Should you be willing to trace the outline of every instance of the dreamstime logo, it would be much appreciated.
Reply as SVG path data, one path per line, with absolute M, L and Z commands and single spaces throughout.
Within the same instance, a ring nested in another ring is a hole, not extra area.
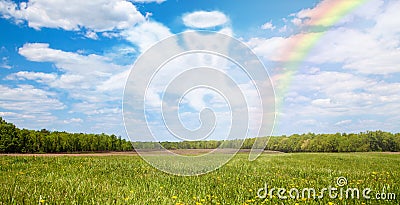
M 272 84 L 266 69 L 254 53 L 242 42 L 229 36 L 220 33 L 200 31 L 192 31 L 175 35 L 158 42 L 137 59 L 128 78 L 124 91 L 123 112 L 125 127 L 131 141 L 138 142 L 133 146 L 140 156 L 153 166 L 165 172 L 178 175 L 199 175 L 215 170 L 229 161 L 237 152 L 246 138 L 261 136 L 270 136 L 275 118 L 275 98 Z M 211 139 L 223 141 L 219 147 L 205 154 L 193 156 L 181 155 L 165 149 L 159 142 L 164 141 L 198 141 Z M 253 160 L 257 158 L 265 148 L 268 138 L 256 138 L 248 159 Z
M 343 187 L 343 186 L 347 185 L 347 179 L 344 177 L 338 177 L 336 181 L 336 182 L 339 187 Z
M 309 187 L 300 189 L 296 188 L 292 188 L 288 189 L 284 188 L 270 188 L 266 182 L 264 188 L 259 188 L 257 192 L 257 196 L 262 199 L 269 197 L 270 198 L 276 197 L 283 200 L 292 199 L 300 199 L 298 198 L 307 199 L 321 199 L 325 197 L 332 199 L 359 199 L 361 198 L 369 200 L 369 199 L 382 200 L 396 200 L 396 194 L 389 192 L 385 187 L 380 191 L 373 193 L 371 188 L 367 188 L 361 189 L 353 187 L 345 187 L 347 184 L 347 179 L 341 176 L 337 178 L 336 182 L 336 186 L 330 186 L 322 188 L 318 190 L 314 188 Z

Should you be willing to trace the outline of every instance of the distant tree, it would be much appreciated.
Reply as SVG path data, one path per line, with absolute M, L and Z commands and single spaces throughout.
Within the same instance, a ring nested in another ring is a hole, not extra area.
M 18 138 L 17 131 L 17 130 L 14 124 L 8 123 L 0 117 L 0 152 L 6 153 L 19 152 L 21 151 L 20 147 L 20 143 Z

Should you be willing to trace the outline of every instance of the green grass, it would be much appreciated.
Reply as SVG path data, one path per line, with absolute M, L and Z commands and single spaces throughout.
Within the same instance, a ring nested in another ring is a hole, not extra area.
M 182 204 L 282 204 L 400 204 L 400 154 L 364 153 L 298 153 L 296 154 L 266 154 L 252 162 L 247 161 L 248 154 L 239 154 L 226 165 L 219 169 L 206 175 L 187 177 L 174 176 L 160 172 L 149 165 L 138 156 L 50 157 L 30 157 L 0 156 L 0 204 Z M 273 198 L 259 199 L 256 191 L 267 183 L 269 187 L 292 189 L 314 188 L 318 191 L 325 187 L 336 185 L 336 179 L 341 176 L 346 177 L 348 181 L 347 187 L 363 189 L 368 188 L 372 189 L 371 193 L 381 192 L 385 186 L 385 192 L 396 193 L 396 200 L 331 199 L 327 196 L 321 199 L 278 199 L 275 191 Z

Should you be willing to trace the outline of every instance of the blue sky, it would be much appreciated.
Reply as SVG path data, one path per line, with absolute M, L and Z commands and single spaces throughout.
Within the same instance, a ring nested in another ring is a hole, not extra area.
M 324 8 L 335 5 L 335 0 L 275 1 L 229 1 L 133 0 L 68 1 L 64 0 L 49 2 L 45 0 L 16 1 L 0 0 L 0 116 L 22 128 L 58 130 L 74 132 L 105 133 L 126 136 L 122 116 L 122 101 L 125 82 L 135 60 L 154 43 L 171 35 L 191 29 L 211 30 L 230 35 L 246 43 L 266 66 L 277 93 L 284 93 L 277 98 L 279 107 L 274 135 L 313 132 L 319 133 L 356 132 L 379 129 L 394 132 L 400 132 L 400 26 L 400 2 L 393 0 L 369 0 L 346 15 L 332 27 L 326 30 L 324 35 L 314 46 L 290 81 L 288 89 L 284 89 L 285 57 L 281 50 L 294 42 L 301 35 L 314 35 L 300 29 L 311 20 L 315 20 Z M 196 102 L 209 100 L 210 96 L 203 92 L 204 98 L 191 95 Z M 182 105 L 186 109 L 195 112 L 195 103 Z M 191 122 L 186 116 L 184 121 Z

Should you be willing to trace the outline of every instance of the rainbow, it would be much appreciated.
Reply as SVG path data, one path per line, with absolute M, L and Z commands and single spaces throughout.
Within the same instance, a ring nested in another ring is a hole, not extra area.
M 311 26 L 308 27 L 308 32 L 301 32 L 291 37 L 292 39 L 283 49 L 282 56 L 283 58 L 281 67 L 285 69 L 285 72 L 281 75 L 279 75 L 279 86 L 276 90 L 276 109 L 277 113 L 276 118 L 275 129 L 277 128 L 278 120 L 283 104 L 283 100 L 290 87 L 291 82 L 293 77 L 300 68 L 302 64 L 314 46 L 318 43 L 321 38 L 329 28 L 336 24 L 344 17 L 360 6 L 369 1 L 370 0 L 327 0 L 332 4 L 326 5 L 322 5 L 318 12 L 307 24 Z M 319 28 L 317 27 L 324 27 L 324 31 L 312 31 Z

